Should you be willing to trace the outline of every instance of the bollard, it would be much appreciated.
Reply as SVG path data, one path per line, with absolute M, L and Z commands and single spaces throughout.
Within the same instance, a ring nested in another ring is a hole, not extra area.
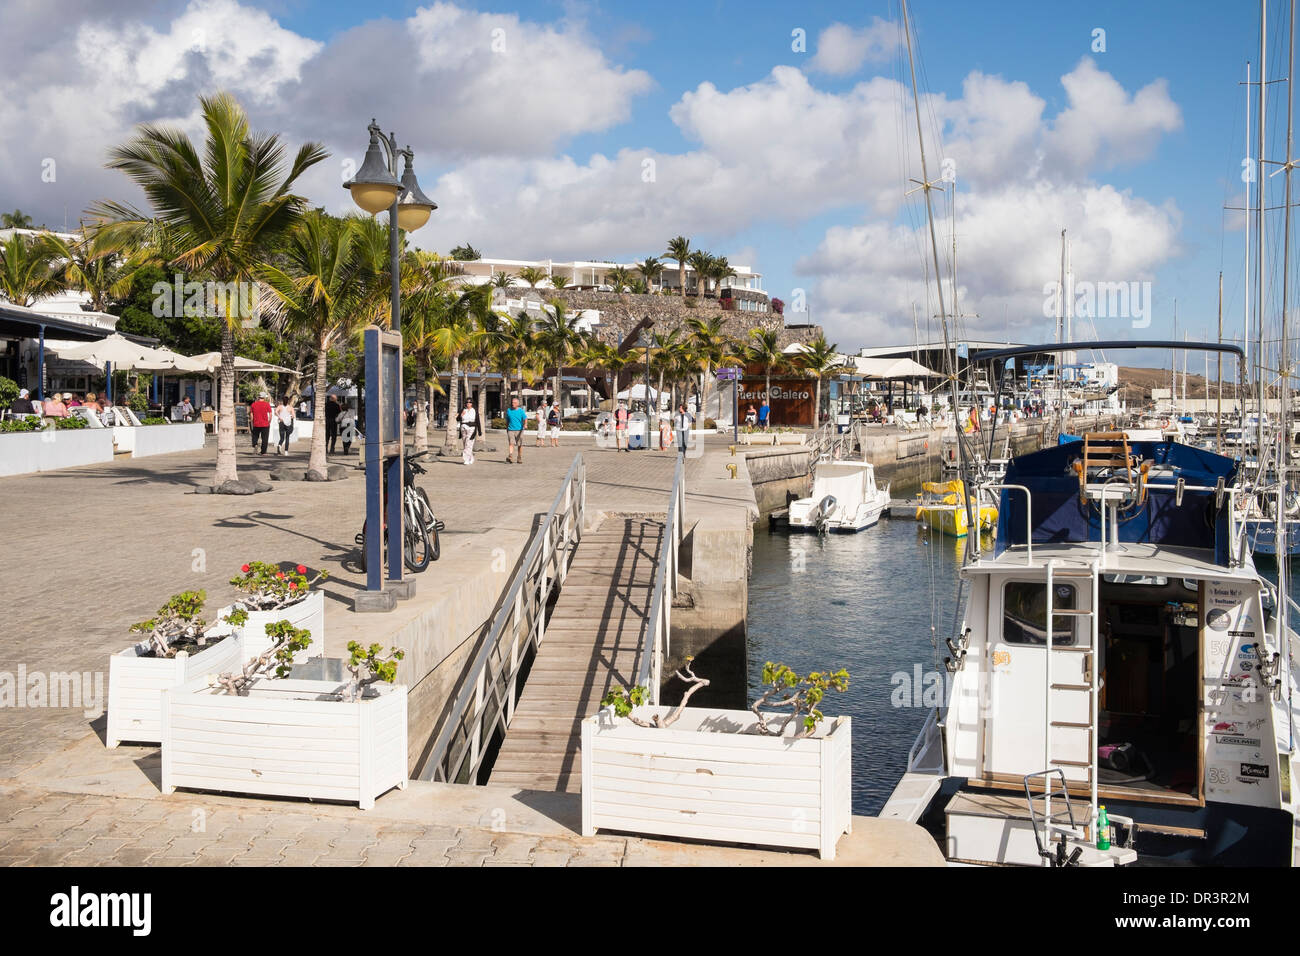
M 729 446 L 730 456 L 734 457 L 736 453 L 736 446 L 733 444 Z
M 735 479 L 737 476 L 737 464 L 727 464 L 726 467 L 730 474 L 730 479 Z

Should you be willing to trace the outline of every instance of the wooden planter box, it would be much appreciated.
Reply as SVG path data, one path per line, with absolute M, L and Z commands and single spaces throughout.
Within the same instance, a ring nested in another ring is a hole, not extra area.
M 582 721 L 582 830 L 587 837 L 602 829 L 721 842 L 817 849 L 823 859 L 833 859 L 839 835 L 851 831 L 851 718 L 826 718 L 813 738 L 799 739 L 754 735 L 756 720 L 752 712 L 689 707 L 676 724 L 667 729 L 644 728 L 613 716 L 609 709 Z M 672 710 L 667 707 L 640 707 L 633 712 L 643 718 Z
M 228 627 L 219 624 L 209 631 L 225 630 L 229 634 L 224 639 L 192 656 L 182 651 L 173 658 L 142 657 L 149 649 L 149 642 L 141 642 L 111 656 L 110 663 L 106 741 L 108 748 L 115 748 L 123 741 L 161 743 L 162 695 L 164 690 L 240 668 L 243 660 L 240 638 Z
M 353 703 L 336 699 L 344 685 L 334 681 L 288 679 L 280 680 L 255 680 L 246 697 L 226 694 L 198 682 L 166 691 L 162 707 L 162 791 L 169 794 L 179 787 L 207 790 L 357 802 L 363 810 L 373 808 L 376 797 L 395 787 L 407 787 L 407 688 L 402 685 L 371 685 L 370 696 Z
M 325 641 L 324 597 L 321 590 L 312 590 L 304 600 L 281 610 L 249 612 L 247 623 L 234 627 L 243 642 L 244 662 L 266 651 L 272 644 L 265 631 L 266 626 L 280 620 L 288 620 L 294 627 L 307 629 L 311 634 L 311 645 L 295 654 L 294 661 L 300 663 L 312 658 L 324 655 Z M 231 607 L 225 607 L 218 613 L 222 619 L 231 611 Z

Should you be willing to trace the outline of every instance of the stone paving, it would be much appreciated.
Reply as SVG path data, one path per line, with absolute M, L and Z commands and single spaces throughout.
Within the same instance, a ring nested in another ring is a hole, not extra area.
M 365 504 L 362 472 L 334 483 L 276 483 L 274 492 L 250 497 L 193 495 L 193 487 L 210 479 L 215 447 L 200 451 L 0 479 L 6 517 L 7 558 L 0 567 L 0 693 L 6 675 L 80 672 L 88 677 L 87 699 L 56 707 L 9 699 L 0 708 L 0 865 L 575 865 L 816 863 L 815 856 L 606 836 L 580 838 L 574 795 L 412 782 L 363 813 L 354 806 L 195 793 L 159 794 L 157 747 L 104 748 L 103 697 L 90 693 L 98 677 L 106 695 L 108 656 L 129 644 L 128 623 L 148 617 L 170 593 L 204 587 L 210 614 L 235 595 L 228 581 L 246 559 L 294 560 L 327 570 L 327 634 L 358 633 L 384 640 L 385 618 L 351 613 L 350 597 L 364 582 L 353 543 Z M 663 510 L 675 453 L 615 454 L 586 437 L 566 436 L 560 448 L 525 447 L 525 465 L 505 465 L 503 436 L 493 436 L 473 467 L 434 456 L 421 483 L 444 522 L 443 556 L 420 581 L 436 587 L 437 571 L 449 562 L 488 561 L 495 529 L 525 530 L 548 507 L 578 450 L 587 462 L 588 510 Z M 916 835 L 873 820 L 857 825 L 840 857 L 849 862 L 937 862 L 935 847 L 912 847 Z M 710 490 L 725 474 L 726 440 L 718 436 L 702 457 L 688 458 L 689 511 L 736 499 Z M 240 442 L 240 472 L 264 475 L 283 459 L 251 455 Z M 290 457 L 305 465 L 307 442 L 298 442 Z

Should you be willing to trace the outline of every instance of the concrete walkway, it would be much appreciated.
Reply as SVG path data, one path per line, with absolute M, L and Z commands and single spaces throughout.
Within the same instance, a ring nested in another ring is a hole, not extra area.
M 181 792 L 165 796 L 158 791 L 159 751 L 156 746 L 103 747 L 103 699 L 91 699 L 96 683 L 106 692 L 108 656 L 130 644 L 130 622 L 147 618 L 173 592 L 207 589 L 212 615 L 235 595 L 229 581 L 245 560 L 295 560 L 327 571 L 327 651 L 337 655 L 349 639 L 386 642 L 401 628 L 401 615 L 354 615 L 349 597 L 364 584 L 352 538 L 360 528 L 365 484 L 359 471 L 343 482 L 278 484 L 272 493 L 252 497 L 198 496 L 189 492 L 210 478 L 215 452 L 213 444 L 201 451 L 1 479 L 9 558 L 1 565 L 0 682 L 6 674 L 85 674 L 87 700 L 0 705 L 0 864 L 602 865 L 712 863 L 714 865 L 816 864 L 812 855 L 603 836 L 579 837 L 577 795 L 412 782 L 407 790 L 384 795 L 371 812 L 352 806 Z M 478 579 L 481 587 L 501 589 L 508 577 L 484 577 L 501 556 L 519 553 L 538 513 L 545 512 L 576 452 L 581 450 L 588 466 L 588 510 L 663 511 L 675 455 L 657 452 L 622 454 L 598 448 L 586 437 L 565 437 L 561 449 L 526 447 L 524 466 L 504 464 L 504 440 L 464 467 L 458 458 L 430 460 L 422 483 L 446 529 L 441 560 L 419 577 L 417 601 L 406 602 L 406 613 Z M 840 843 L 840 863 L 941 863 L 937 848 L 919 829 L 866 818 Z M 730 458 L 722 438 L 710 440 L 703 454 L 688 459 L 688 517 L 737 506 L 747 489 L 742 458 Z M 241 441 L 240 470 L 262 474 L 283 461 L 273 456 L 251 456 Z M 304 466 L 308 445 L 295 442 L 292 459 Z M 724 465 L 741 462 L 740 481 L 730 479 Z

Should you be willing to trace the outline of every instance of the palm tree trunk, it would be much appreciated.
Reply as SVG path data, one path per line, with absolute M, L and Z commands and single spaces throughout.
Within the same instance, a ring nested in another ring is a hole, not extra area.
M 327 371 L 328 350 L 326 342 L 322 336 L 317 342 L 316 371 L 313 396 L 313 428 L 308 468 L 308 473 L 315 472 L 322 478 L 327 476 L 325 413 L 327 397 L 325 384 Z
M 680 293 L 683 300 L 686 298 L 685 271 L 685 264 L 679 261 L 679 275 Z
M 235 440 L 235 399 L 234 332 L 228 320 L 222 324 L 221 364 L 219 394 L 220 410 L 218 431 L 217 463 L 213 482 L 216 487 L 228 481 L 237 480 L 237 460 Z
M 771 377 L 771 369 L 769 365 L 765 371 L 765 389 L 764 398 L 767 402 L 769 406 L 769 425 L 776 424 L 770 420 L 771 416 L 771 389 L 770 385 Z M 820 386 L 820 380 L 817 385 Z
M 813 426 L 814 430 L 820 426 L 820 398 L 822 381 L 819 375 L 816 381 L 815 395 L 814 418 Z
M 443 449 L 443 455 L 449 455 L 454 454 L 456 445 L 457 421 L 459 410 L 459 353 L 454 353 L 451 358 L 449 382 L 449 402 L 446 432 Z

